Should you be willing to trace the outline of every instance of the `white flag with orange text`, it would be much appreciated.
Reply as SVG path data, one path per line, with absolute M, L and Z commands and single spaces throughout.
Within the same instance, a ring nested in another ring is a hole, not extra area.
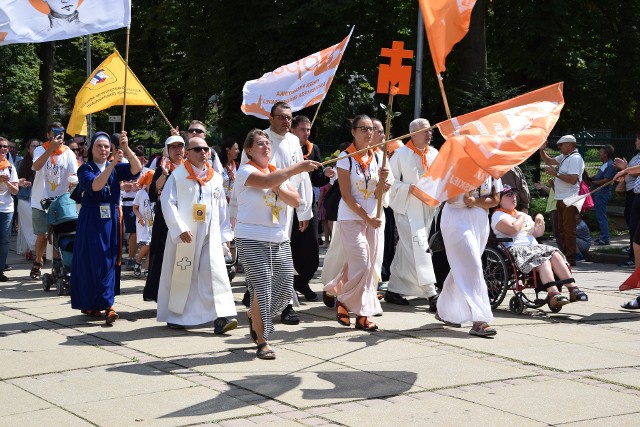
M 260 118 L 269 119 L 271 106 L 279 101 L 287 102 L 294 112 L 322 101 L 327 93 L 348 43 L 354 28 L 353 26 L 350 33 L 344 40 L 337 44 L 289 64 L 280 67 L 256 80 L 247 81 L 243 88 L 243 101 L 240 109 L 247 115 L 252 115 Z
M 437 73 L 441 73 L 445 71 L 445 60 L 455 44 L 461 40 L 468 32 L 472 10 L 477 0 L 419 0 L 432 58 Z
M 518 97 L 436 124 L 446 140 L 428 171 L 412 188 L 411 193 L 428 205 L 435 206 L 446 200 L 474 189 L 490 176 L 498 179 L 511 169 L 524 161 L 543 145 L 557 121 L 564 102 L 562 93 L 563 83 L 561 82 L 525 94 Z
M 35 43 L 72 38 L 79 36 L 101 32 L 129 26 L 131 21 L 131 0 L 1 0 L 0 5 L 0 45 L 16 43 Z

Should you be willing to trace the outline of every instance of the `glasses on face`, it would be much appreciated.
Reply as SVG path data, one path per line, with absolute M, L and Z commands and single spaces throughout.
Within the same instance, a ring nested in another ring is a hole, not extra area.
M 284 115 L 273 115 L 271 116 L 279 119 L 281 119 L 280 120 L 289 122 L 292 121 L 292 116 Z
M 370 127 L 360 126 L 359 127 L 355 127 L 354 129 L 358 129 L 362 131 L 363 132 L 373 132 L 378 130 L 374 127 Z
M 205 152 L 209 152 L 210 148 L 211 147 L 206 146 L 202 147 L 198 146 L 200 147 L 193 147 L 188 149 L 188 151 L 194 151 L 198 153 Z
M 257 142 L 255 145 L 260 148 L 265 148 L 265 147 L 269 148 L 271 146 L 270 142 Z
M 7 145 L 0 145 L 0 149 L 7 149 L 10 147 Z
M 189 134 L 190 133 L 203 134 L 206 132 L 204 130 L 197 128 L 192 128 L 188 129 Z

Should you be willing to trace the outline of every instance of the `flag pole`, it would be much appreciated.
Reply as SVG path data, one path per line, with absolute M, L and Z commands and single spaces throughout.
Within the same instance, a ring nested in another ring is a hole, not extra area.
M 437 77 L 440 89 L 444 104 L 445 110 L 447 117 L 448 120 L 452 119 L 451 118 L 451 114 L 448 103 L 443 83 L 443 78 L 440 73 L 437 73 Z
M 429 127 L 421 129 L 389 140 L 386 140 L 382 142 L 377 144 L 371 145 L 365 148 L 344 156 L 330 159 L 321 163 L 322 167 L 323 166 L 334 163 L 342 159 L 348 158 L 353 156 L 367 151 L 374 148 L 388 144 L 388 143 L 404 139 L 414 135 L 435 129 L 438 125 L 434 125 Z
M 395 86 L 390 85 L 389 94 L 389 99 L 388 103 L 386 120 L 385 133 L 385 141 L 387 141 L 389 137 L 390 133 L 390 129 L 392 114 L 392 105 L 394 94 L 396 90 Z M 382 200 L 384 192 L 384 187 L 380 185 L 377 191 L 377 205 L 376 218 L 380 218 L 382 210 Z M 381 168 L 385 168 L 387 161 L 388 152 L 387 148 L 389 146 L 385 143 L 382 148 L 383 150 L 383 155 Z
M 324 100 L 324 99 L 319 102 L 321 103 L 319 103 L 315 113 L 311 122 L 310 127 L 313 128 L 314 123 L 317 117 L 319 111 Z
M 121 127 L 121 131 L 125 130 L 126 111 L 127 83 L 127 79 L 129 67 L 128 64 L 129 51 L 130 29 L 130 25 L 127 26 L 126 35 L 125 58 L 125 66 L 124 83 L 123 106 L 122 120 Z
M 172 125 L 171 123 L 163 112 L 160 108 L 156 101 L 156 108 L 157 110 L 165 121 L 169 126 L 171 129 L 175 129 Z

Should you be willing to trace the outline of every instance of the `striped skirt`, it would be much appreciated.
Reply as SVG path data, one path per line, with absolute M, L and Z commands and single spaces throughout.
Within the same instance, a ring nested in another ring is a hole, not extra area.
M 264 328 L 263 336 L 268 342 L 268 336 L 275 331 L 272 320 L 274 316 L 280 314 L 289 303 L 293 292 L 293 277 L 294 273 L 291 250 L 289 241 L 278 243 L 259 241 L 243 238 L 236 238 L 239 259 L 244 267 L 247 285 L 251 296 L 251 306 L 256 303 L 254 299 L 254 293 L 258 303 Z

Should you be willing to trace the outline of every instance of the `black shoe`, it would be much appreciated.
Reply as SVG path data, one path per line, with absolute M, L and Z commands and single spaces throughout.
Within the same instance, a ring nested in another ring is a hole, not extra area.
M 242 304 L 246 306 L 248 309 L 250 306 L 250 294 L 248 289 L 244 294 L 242 301 Z
M 437 302 L 439 295 L 437 294 L 430 297 L 429 298 L 429 309 L 428 311 L 433 313 L 437 312 Z
M 399 305 L 405 305 L 403 306 L 409 305 L 409 304 L 408 300 L 400 295 L 400 294 L 390 291 L 387 290 L 385 295 L 384 300 L 389 303 Z
M 294 310 L 293 311 L 292 305 L 288 305 L 283 311 L 281 315 L 281 320 L 283 324 L 290 325 L 297 325 L 301 322 L 298 316 Z
M 313 291 L 311 289 L 308 284 L 305 286 L 300 286 L 296 289 L 296 292 L 303 294 L 306 300 L 310 302 L 314 302 L 317 301 L 317 294 Z
M 12 269 L 13 268 L 9 265 L 7 265 L 5 264 L 3 271 L 11 271 Z
M 0 282 L 6 282 L 8 281 L 8 277 L 5 275 L 0 273 Z
M 228 319 L 225 317 L 220 317 L 214 321 L 214 334 L 223 334 L 229 331 L 235 329 L 238 325 L 236 318 Z
M 326 291 L 323 291 L 323 296 L 322 294 L 324 304 L 329 308 L 333 308 L 335 307 L 336 297 L 328 294 Z

